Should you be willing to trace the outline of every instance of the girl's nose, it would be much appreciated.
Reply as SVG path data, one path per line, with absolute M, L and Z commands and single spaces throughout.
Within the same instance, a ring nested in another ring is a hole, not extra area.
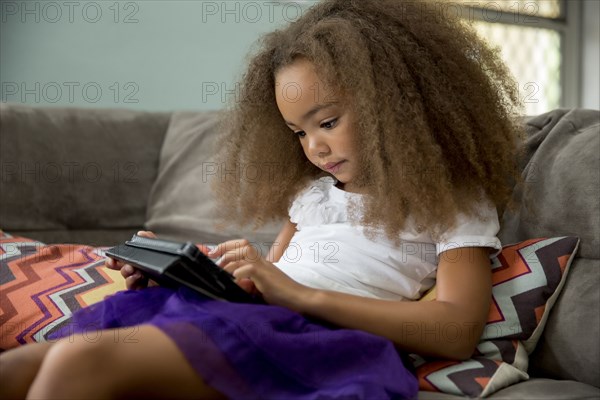
M 311 155 L 316 156 L 322 157 L 328 155 L 330 151 L 328 144 L 318 135 L 312 135 L 312 137 L 309 137 L 309 141 L 308 148 Z

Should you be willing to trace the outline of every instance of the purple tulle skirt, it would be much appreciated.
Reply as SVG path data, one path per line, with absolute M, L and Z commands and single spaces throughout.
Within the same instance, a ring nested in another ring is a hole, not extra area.
M 395 399 L 417 397 L 418 384 L 413 374 L 405 368 L 401 357 L 391 342 L 381 337 L 357 330 L 343 329 L 326 326 L 285 308 L 271 305 L 231 303 L 209 299 L 185 288 L 176 290 L 160 287 L 152 287 L 145 290 L 120 292 L 76 313 L 69 325 L 51 339 L 77 332 L 150 324 L 158 327 L 172 339 L 193 367 L 206 383 L 233 399 Z

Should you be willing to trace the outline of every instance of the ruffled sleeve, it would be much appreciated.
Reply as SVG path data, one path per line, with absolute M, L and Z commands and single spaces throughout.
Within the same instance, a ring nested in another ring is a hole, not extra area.
M 346 207 L 346 203 L 340 200 L 335 196 L 331 196 L 331 191 L 337 189 L 333 187 L 337 181 L 331 177 L 322 177 L 312 182 L 309 187 L 300 193 L 293 202 L 289 210 L 289 214 L 291 222 L 296 223 L 298 231 L 304 227 L 341 222 L 347 221 Z
M 457 223 L 454 229 L 444 232 L 440 237 L 436 243 L 436 255 L 453 248 L 472 247 L 486 247 L 496 250 L 490 254 L 490 259 L 499 254 L 502 248 L 501 242 L 496 235 L 500 229 L 497 211 L 492 202 L 486 201 L 480 204 L 479 211 L 483 219 L 481 220 L 476 217 L 468 217 L 463 214 L 457 215 Z

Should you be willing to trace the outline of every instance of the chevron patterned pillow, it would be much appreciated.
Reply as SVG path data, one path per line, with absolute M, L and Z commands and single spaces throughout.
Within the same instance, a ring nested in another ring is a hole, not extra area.
M 11 235 L 0 230 L 0 352 L 26 343 L 46 341 L 50 334 L 66 326 L 74 312 L 99 301 L 107 296 L 125 288 L 125 282 L 119 272 L 104 267 L 105 259 L 104 252 L 107 248 L 89 246 L 78 244 L 65 244 L 49 245 L 30 239 Z M 200 250 L 207 251 L 204 247 Z
M 480 342 L 471 359 L 462 362 L 456 361 L 424 359 L 416 355 L 412 355 L 420 385 L 420 390 L 440 392 L 463 396 L 478 397 L 485 397 L 500 389 L 528 378 L 527 372 L 528 356 L 534 350 L 543 330 L 549 313 L 562 289 L 571 263 L 579 246 L 579 237 L 556 237 L 532 239 L 503 247 L 502 251 L 492 259 L 492 279 L 493 283 L 492 300 L 486 326 Z M 422 301 L 435 300 L 435 288 L 420 300 Z
M 101 249 L 89 246 L 72 244 L 46 245 L 37 241 L 21 237 L 14 237 L 7 233 L 0 231 L 0 303 L 2 312 L 0 316 L 0 349 L 4 350 L 27 343 L 44 341 L 48 334 L 58 329 L 68 322 L 72 312 L 102 299 L 107 295 L 125 288 L 119 272 L 110 270 L 104 267 L 104 257 Z

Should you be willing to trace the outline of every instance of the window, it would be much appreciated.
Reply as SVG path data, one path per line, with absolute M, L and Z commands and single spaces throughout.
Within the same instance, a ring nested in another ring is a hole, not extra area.
M 461 16 L 467 16 L 477 31 L 490 45 L 499 47 L 503 59 L 513 74 L 518 84 L 520 96 L 524 106 L 524 114 L 535 115 L 560 107 L 578 107 L 580 88 L 578 77 L 579 61 L 579 37 L 578 24 L 580 17 L 580 2 L 560 0 L 501 0 L 491 1 L 469 0 L 452 0 L 445 4 L 463 5 Z

